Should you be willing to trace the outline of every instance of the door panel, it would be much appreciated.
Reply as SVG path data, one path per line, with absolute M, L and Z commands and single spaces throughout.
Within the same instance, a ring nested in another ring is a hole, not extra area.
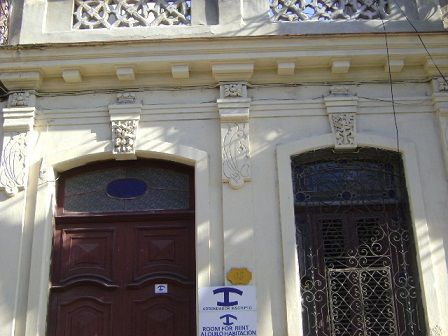
M 58 232 L 59 240 L 55 245 L 59 250 L 59 271 L 55 276 L 54 281 L 61 284 L 81 278 L 85 280 L 89 279 L 94 281 L 101 282 L 105 285 L 117 283 L 117 276 L 114 272 L 114 260 L 118 259 L 116 246 L 118 246 L 116 229 L 109 227 L 100 227 L 93 229 L 82 227 L 76 228 L 67 228 L 63 229 Z
M 153 220 L 148 215 L 148 220 L 135 222 L 102 222 L 87 220 L 83 223 L 69 224 L 61 223 L 56 225 L 54 239 L 48 325 L 48 336 L 127 336 L 162 335 L 191 336 L 195 335 L 196 288 L 194 219 Z M 168 294 L 155 294 L 155 284 L 168 284 Z
M 188 280 L 194 278 L 194 266 L 190 261 L 195 259 L 192 253 L 194 250 L 194 233 L 188 223 L 176 222 L 178 223 L 156 223 L 153 225 L 143 224 L 135 227 L 132 247 L 134 245 L 133 257 L 134 275 L 132 282 L 137 283 L 142 281 L 147 278 L 162 277 L 173 277 L 182 280 Z

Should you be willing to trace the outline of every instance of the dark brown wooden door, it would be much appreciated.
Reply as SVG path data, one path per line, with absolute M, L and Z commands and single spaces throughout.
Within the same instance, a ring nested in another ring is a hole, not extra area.
M 80 222 L 60 221 L 56 224 L 54 237 L 48 324 L 48 336 L 194 336 L 196 327 L 195 280 L 195 235 L 193 218 L 169 219 L 155 219 L 148 216 L 148 220 L 130 221 L 88 219 L 84 219 Z M 156 284 L 168 285 L 168 293 L 156 294 L 155 289 Z

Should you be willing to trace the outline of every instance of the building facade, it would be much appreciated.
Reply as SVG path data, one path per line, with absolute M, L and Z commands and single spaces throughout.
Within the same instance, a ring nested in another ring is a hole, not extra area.
M 0 268 L 0 335 L 197 335 L 212 336 L 199 328 L 198 288 L 232 284 L 229 271 L 251 272 L 246 284 L 257 287 L 257 336 L 412 335 L 448 336 L 447 206 L 448 138 L 448 36 L 445 31 L 447 3 L 435 0 L 359 0 L 353 1 L 215 0 L 0 0 L 0 69 L 1 93 L 0 230 Z M 166 282 L 171 290 L 166 297 L 154 294 L 154 285 Z

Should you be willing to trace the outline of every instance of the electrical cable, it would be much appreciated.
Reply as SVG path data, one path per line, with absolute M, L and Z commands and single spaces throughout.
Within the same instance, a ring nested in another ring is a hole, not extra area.
M 448 85 L 448 81 L 446 77 L 444 75 L 435 61 L 433 57 L 423 40 L 420 34 L 420 33 L 401 7 L 397 4 L 396 0 L 392 0 L 395 4 L 397 8 L 398 7 L 408 23 L 413 29 L 417 35 L 421 44 L 430 58 L 434 66 L 446 85 Z
M 393 86 L 393 82 L 391 69 L 390 64 L 390 52 L 389 47 L 388 34 L 384 21 L 382 14 L 380 12 L 380 19 L 382 23 L 382 27 L 384 32 L 385 44 L 387 56 L 388 73 L 389 79 L 389 83 L 391 98 L 391 102 L 393 113 L 394 122 L 396 134 L 396 142 L 397 152 L 400 153 L 399 129 L 398 126 L 397 115 L 395 107 L 395 100 Z M 377 5 L 379 6 L 379 2 L 380 1 L 376 0 Z

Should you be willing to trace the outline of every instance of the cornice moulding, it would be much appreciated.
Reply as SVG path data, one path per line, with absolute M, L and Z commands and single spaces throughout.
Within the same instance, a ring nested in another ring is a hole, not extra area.
M 76 47 L 68 46 L 43 46 L 39 49 L 21 49 L 19 59 L 16 50 L 4 49 L 0 55 L 0 79 L 9 90 L 26 89 L 39 89 L 51 91 L 78 90 L 119 87 L 142 87 L 146 85 L 153 86 L 160 82 L 168 86 L 178 86 L 180 82 L 172 79 L 173 64 L 177 78 L 182 78 L 182 85 L 200 85 L 226 81 L 258 80 L 258 73 L 268 74 L 270 82 L 299 82 L 307 80 L 308 73 L 313 72 L 313 81 L 334 81 L 329 66 L 333 60 L 338 61 L 350 54 L 349 76 L 356 76 L 361 70 L 366 81 L 380 77 L 386 80 L 387 75 L 384 71 L 384 66 L 387 62 L 383 36 L 358 34 L 343 36 L 319 36 L 271 37 L 220 39 L 188 42 L 184 40 L 172 41 L 159 41 L 156 49 L 154 41 L 143 42 L 90 45 Z M 396 80 L 414 78 L 424 79 L 437 75 L 435 67 L 423 47 L 416 47 L 419 43 L 415 34 L 390 34 L 391 63 L 395 62 L 392 71 L 403 70 L 396 73 Z M 441 71 L 448 73 L 448 42 L 445 35 L 437 34 L 425 34 L 425 41 Z M 79 70 L 88 81 L 73 83 L 64 83 L 61 77 L 62 70 L 71 68 Z M 129 73 L 129 62 L 131 58 L 133 71 Z M 128 69 L 125 73 L 117 73 L 117 69 Z M 279 70 L 279 62 L 284 65 Z M 182 63 L 182 69 L 176 66 Z M 121 80 L 117 82 L 117 75 Z

